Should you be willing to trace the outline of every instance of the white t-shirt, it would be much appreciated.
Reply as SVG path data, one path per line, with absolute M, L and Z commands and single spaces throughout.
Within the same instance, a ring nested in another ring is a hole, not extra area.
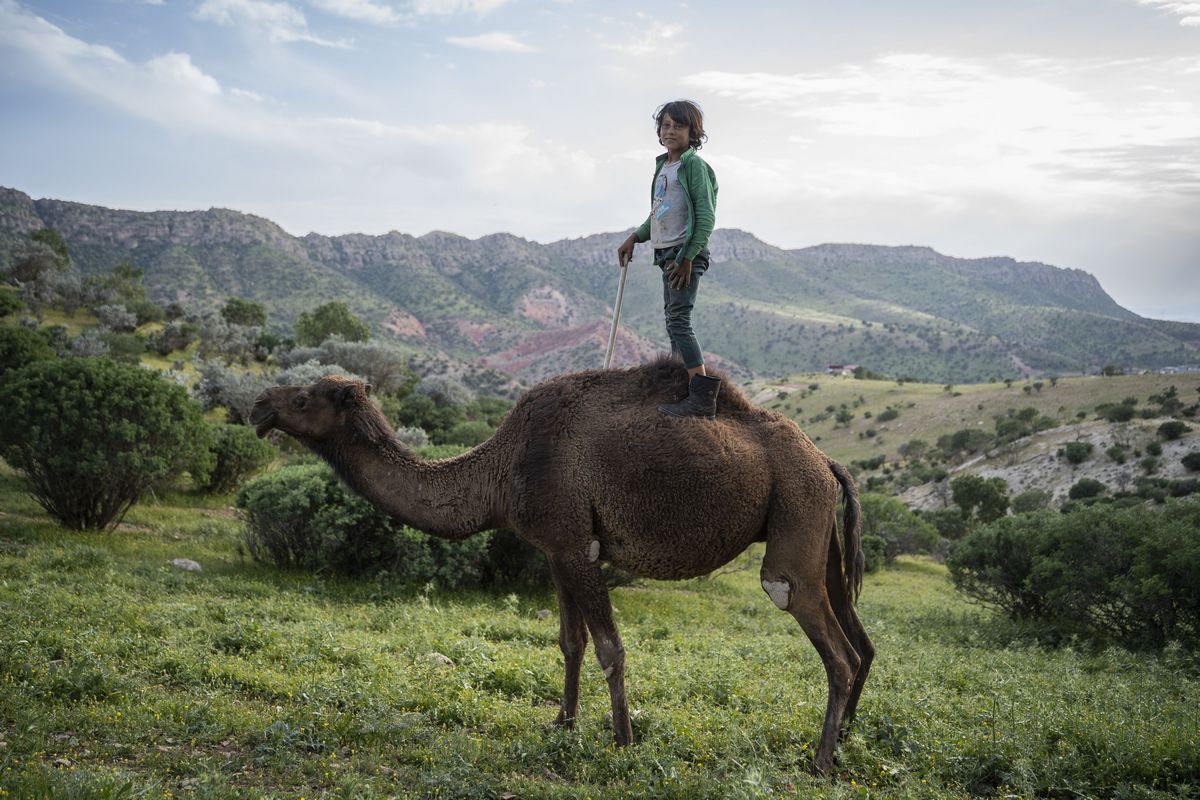
M 683 244 L 687 237 L 688 210 L 687 205 L 688 199 L 678 179 L 678 174 L 682 161 L 677 161 L 663 165 L 656 178 L 652 203 L 650 242 L 655 249 L 659 249 Z

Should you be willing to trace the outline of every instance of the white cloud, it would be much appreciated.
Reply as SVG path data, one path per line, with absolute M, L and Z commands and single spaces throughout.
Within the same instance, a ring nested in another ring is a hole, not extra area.
M 21 63 L 59 89 L 66 89 L 185 136 L 204 137 L 255 147 L 256 151 L 301 161 L 310 180 L 327 182 L 319 195 L 345 191 L 347 176 L 370 176 L 354 189 L 371 203 L 399 204 L 420 219 L 435 219 L 450 202 L 470 225 L 491 218 L 519 197 L 530 209 L 545 201 L 549 187 L 595 184 L 597 168 L 594 158 L 576 148 L 537 138 L 527 126 L 514 123 L 480 122 L 469 124 L 398 125 L 375 119 L 297 114 L 244 88 L 227 89 L 196 65 L 187 53 L 171 52 L 140 63 L 128 61 L 110 49 L 86 44 L 6 0 L 0 0 L 0 46 L 14 50 Z M 486 142 L 488 156 L 485 160 L 465 156 Z M 314 201 L 310 210 L 316 219 L 321 204 Z
M 223 26 L 244 26 L 252 30 L 266 33 L 270 41 L 280 43 L 305 42 L 324 46 L 341 47 L 349 46 L 347 42 L 330 40 L 314 35 L 309 31 L 306 17 L 301 10 L 284 2 L 275 2 L 271 0 L 203 0 L 193 14 L 196 19 L 210 21 Z
M 33 49 L 42 44 L 47 48 L 44 57 L 58 63 L 68 60 L 114 64 L 122 63 L 123 59 L 112 49 L 106 46 L 88 44 L 65 34 L 61 29 L 41 18 L 24 10 L 13 0 L 0 0 L 0 43 L 20 49 Z
M 172 52 L 166 55 L 154 58 L 147 62 L 146 68 L 149 75 L 164 85 L 174 85 L 183 91 L 191 91 L 201 95 L 219 95 L 222 89 L 216 79 L 204 73 L 193 64 L 188 54 Z
M 1164 191 L 1194 192 L 1200 181 L 1200 113 L 1185 75 L 1190 59 L 1143 59 L 1119 62 L 1075 61 L 1013 56 L 987 59 L 961 59 L 921 54 L 895 54 L 819 72 L 789 74 L 706 72 L 687 77 L 685 83 L 787 124 L 786 136 L 803 136 L 818 165 L 809 169 L 807 181 L 826 182 L 831 190 L 877 193 L 892 184 L 897 190 L 964 197 L 994 192 L 1064 209 L 1074 204 L 1102 205 L 1116 196 L 1152 196 Z
M 1200 2 L 1179 2 L 1175 0 L 1137 0 L 1139 5 L 1160 9 L 1180 17 L 1180 25 L 1187 27 L 1200 27 Z
M 414 0 L 412 7 L 413 12 L 419 15 L 440 16 L 448 16 L 461 13 L 468 13 L 472 12 L 481 16 L 489 13 L 505 5 L 508 0 Z
M 511 34 L 502 32 L 490 32 L 473 36 L 457 37 L 447 37 L 446 42 L 464 48 L 494 53 L 532 53 L 534 49 Z
M 634 21 L 621 21 L 620 30 L 614 35 L 601 35 L 597 37 L 603 47 L 624 55 L 638 57 L 654 55 L 660 56 L 668 56 L 678 53 L 681 48 L 680 34 L 684 31 L 680 25 L 662 22 L 640 11 L 634 15 Z M 611 24 L 614 20 L 604 19 Z
M 390 6 L 367 0 L 309 0 L 314 6 L 326 12 L 352 20 L 377 24 L 395 24 L 406 20 L 407 16 L 400 13 Z

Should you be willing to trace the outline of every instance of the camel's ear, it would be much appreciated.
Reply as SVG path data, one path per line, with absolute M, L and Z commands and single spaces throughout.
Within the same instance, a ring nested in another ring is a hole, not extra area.
M 354 387 L 350 385 L 340 387 L 333 393 L 333 400 L 335 405 L 344 407 L 352 405 L 355 398 Z
M 369 397 L 371 394 L 373 388 L 371 384 L 367 383 L 364 383 L 363 386 L 365 394 Z

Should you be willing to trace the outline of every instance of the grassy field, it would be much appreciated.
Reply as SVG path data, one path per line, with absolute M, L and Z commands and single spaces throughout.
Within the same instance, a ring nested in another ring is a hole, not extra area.
M 4 470 L 0 482 L 0 797 L 96 798 L 373 797 L 522 798 L 705 797 L 1200 797 L 1200 681 L 1195 660 L 1172 649 L 1159 656 L 1036 645 L 1034 635 L 958 598 L 938 564 L 913 560 L 867 578 L 860 610 L 880 652 L 855 725 L 843 747 L 833 780 L 818 779 L 806 771 L 824 710 L 825 680 L 818 658 L 796 625 L 761 593 L 753 552 L 713 579 L 619 588 L 612 595 L 629 654 L 628 679 L 638 745 L 618 751 L 606 721 L 607 689 L 593 660 L 585 667 L 582 721 L 575 732 L 551 729 L 561 685 L 555 606 L 549 590 L 450 593 L 436 589 L 327 579 L 259 566 L 241 555 L 239 524 L 225 498 L 207 502 L 182 494 L 137 506 L 115 535 L 68 532 L 50 523 L 21 492 L 16 476 Z M 187 573 L 168 564 L 172 558 L 194 558 L 204 571 Z
M 994 432 L 994 417 L 1030 406 L 1064 424 L 1075 421 L 1080 411 L 1091 414 L 1098 404 L 1119 402 L 1133 396 L 1144 407 L 1148 398 L 1174 385 L 1185 406 L 1200 402 L 1200 373 L 1168 375 L 1152 374 L 1107 377 L 1081 376 L 1059 378 L 1054 386 L 1042 378 L 1043 388 L 1026 393 L 1022 382 L 1008 386 L 1003 382 L 946 386 L 921 383 L 898 383 L 888 380 L 857 380 L 849 376 L 798 375 L 787 381 L 752 384 L 747 391 L 754 400 L 791 417 L 831 456 L 847 462 L 883 453 L 895 460 L 898 446 L 918 437 L 933 445 L 938 436 L 969 427 Z M 848 425 L 838 425 L 828 406 L 839 408 L 844 404 L 855 415 Z M 881 423 L 875 418 L 890 406 L 899 412 L 895 419 Z M 828 418 L 813 421 L 824 413 Z

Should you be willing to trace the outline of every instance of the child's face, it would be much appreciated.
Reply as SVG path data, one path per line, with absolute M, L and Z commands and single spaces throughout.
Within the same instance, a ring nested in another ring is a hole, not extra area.
M 669 114 L 664 114 L 660 123 L 658 132 L 661 143 L 670 151 L 681 152 L 689 147 L 690 137 L 690 126 L 685 122 L 681 122 L 672 118 Z

